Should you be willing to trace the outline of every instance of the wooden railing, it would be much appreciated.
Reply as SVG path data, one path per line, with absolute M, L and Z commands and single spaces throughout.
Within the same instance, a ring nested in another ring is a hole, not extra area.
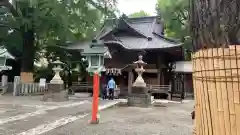
M 171 85 L 148 85 L 149 89 L 150 87 L 150 92 L 153 93 L 170 93 L 171 91 Z
M 172 98 L 171 93 L 171 85 L 147 85 L 148 88 L 149 86 L 150 92 L 152 95 L 155 94 L 167 94 L 168 97 L 166 97 L 170 100 Z
M 88 82 L 84 82 L 76 83 L 75 82 L 72 84 L 73 85 L 69 87 L 70 90 L 74 92 L 92 92 L 93 86 L 93 84 Z

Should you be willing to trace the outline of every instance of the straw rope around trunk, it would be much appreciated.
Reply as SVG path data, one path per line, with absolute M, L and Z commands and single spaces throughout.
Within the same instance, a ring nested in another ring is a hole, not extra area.
M 231 45 L 229 48 L 216 48 L 201 50 L 193 54 L 192 58 L 193 60 L 193 80 L 196 104 L 195 106 L 196 120 L 195 135 L 240 135 L 240 86 L 240 46 Z

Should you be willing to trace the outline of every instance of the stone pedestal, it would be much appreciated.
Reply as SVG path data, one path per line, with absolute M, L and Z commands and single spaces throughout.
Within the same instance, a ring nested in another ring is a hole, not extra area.
M 67 89 L 66 91 L 64 88 L 64 84 L 48 84 L 48 92 L 44 94 L 43 99 L 41 100 L 46 101 L 50 101 L 48 100 L 55 102 L 60 102 L 67 101 L 69 100 L 68 95 Z
M 56 92 L 60 92 L 64 90 L 64 84 L 50 84 L 52 83 L 48 84 L 48 90 L 51 91 Z
M 152 101 L 151 100 L 151 95 L 147 92 L 150 90 L 146 87 L 132 87 L 132 90 L 129 96 L 128 97 L 128 105 L 131 106 L 143 107 L 147 107 L 151 105 Z

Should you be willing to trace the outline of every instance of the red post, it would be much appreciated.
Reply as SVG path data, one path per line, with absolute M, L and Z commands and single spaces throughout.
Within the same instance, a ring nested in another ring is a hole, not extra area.
M 99 122 L 97 117 L 98 111 L 98 104 L 99 98 L 98 100 L 99 92 L 99 74 L 95 72 L 93 78 L 93 94 L 92 109 L 92 118 L 91 123 L 93 124 L 97 124 Z

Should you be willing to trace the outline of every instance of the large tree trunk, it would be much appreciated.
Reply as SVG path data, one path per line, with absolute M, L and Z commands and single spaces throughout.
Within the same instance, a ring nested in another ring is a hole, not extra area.
M 34 52 L 35 54 L 34 45 L 34 31 L 33 29 L 25 30 L 25 28 L 24 26 L 22 30 L 23 44 L 22 56 L 21 63 L 21 80 L 24 82 L 33 82 L 33 77 L 34 61 Z
M 196 51 L 203 48 L 207 48 L 226 47 L 229 45 L 240 44 L 240 43 L 237 36 L 239 32 L 240 26 L 240 0 L 190 0 L 191 4 L 191 10 L 190 21 L 192 33 L 193 43 L 195 51 Z
M 239 97 L 239 88 L 231 87 L 237 85 L 238 85 L 239 74 L 234 72 L 239 70 L 239 64 L 233 61 L 238 61 L 238 54 L 239 47 L 234 45 L 240 45 L 238 34 L 240 27 L 240 0 L 190 0 L 191 4 L 191 25 L 194 50 L 197 52 L 193 54 L 193 78 L 196 103 L 196 135 L 207 135 L 205 134 L 217 135 L 221 134 L 228 135 L 239 135 L 238 131 L 240 126 L 238 125 L 239 117 L 235 117 L 239 114 L 239 101 L 235 102 L 235 97 Z
M 33 82 L 33 76 L 34 62 L 35 48 L 34 44 L 35 40 L 34 21 L 34 8 L 29 7 L 27 8 L 22 9 L 22 15 L 29 20 L 30 20 L 30 24 L 28 23 L 24 23 L 20 28 L 23 40 L 22 58 L 21 67 L 21 81 L 26 82 Z

